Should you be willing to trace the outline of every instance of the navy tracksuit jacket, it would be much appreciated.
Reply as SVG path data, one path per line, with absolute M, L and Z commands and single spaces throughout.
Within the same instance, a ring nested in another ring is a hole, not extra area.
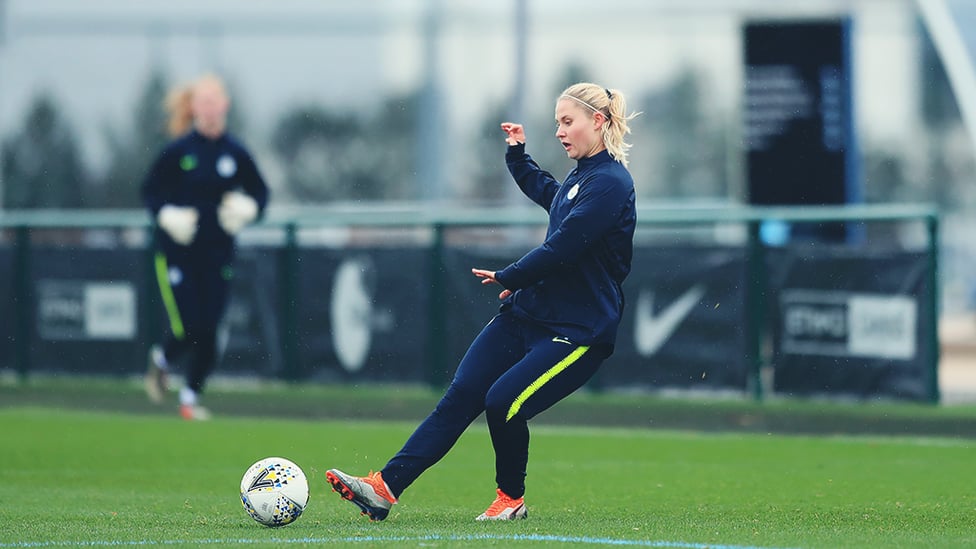
M 163 230 L 157 226 L 154 234 L 157 248 L 155 263 L 157 279 L 172 333 L 163 348 L 168 360 L 174 360 L 191 348 L 196 348 L 187 376 L 187 385 L 199 393 L 215 362 L 215 334 L 226 306 L 235 246 L 234 238 L 220 227 L 217 216 L 217 209 L 225 192 L 236 190 L 246 193 L 257 201 L 260 217 L 268 201 L 269 191 L 250 154 L 236 139 L 226 133 L 217 139 L 208 139 L 194 130 L 170 143 L 157 158 L 142 185 L 142 197 L 154 220 L 163 205 L 192 206 L 199 212 L 198 229 L 192 242 L 187 246 L 179 245 Z
M 425 470 L 442 458 L 476 417 L 485 411 L 495 454 L 496 485 L 513 499 L 523 496 L 528 454 L 528 420 L 579 388 L 590 379 L 604 359 L 611 354 L 624 305 L 621 286 L 631 267 L 636 216 L 634 185 L 629 172 L 605 151 L 581 160 L 561 185 L 529 157 L 522 144 L 508 147 L 506 161 L 511 174 L 526 196 L 550 212 L 546 240 L 514 263 L 496 273 L 496 280 L 514 293 L 500 306 L 500 311 L 474 340 L 461 362 L 451 384 L 438 405 L 382 470 L 383 478 L 397 497 Z

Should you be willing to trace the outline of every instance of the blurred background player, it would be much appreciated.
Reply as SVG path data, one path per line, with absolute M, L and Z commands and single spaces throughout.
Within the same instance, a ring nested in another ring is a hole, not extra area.
M 383 520 L 404 490 L 426 470 L 444 456 L 474 419 L 485 412 L 495 456 L 496 499 L 476 520 L 518 519 L 528 516 L 524 498 L 529 442 L 528 421 L 585 384 L 612 353 L 624 305 L 622 284 L 631 267 L 636 216 L 634 183 L 627 167 L 625 135 L 629 132 L 625 101 L 622 93 L 584 82 L 565 89 L 556 102 L 557 139 L 577 165 L 561 184 L 525 154 L 525 132 L 520 124 L 504 123 L 500 126 L 507 135 L 506 165 L 523 193 L 550 213 L 546 241 L 501 271 L 471 269 L 485 284 L 501 284 L 501 309 L 476 338 L 464 356 L 447 391 L 433 411 L 381 471 L 357 478 L 334 468 L 326 473 L 327 480 L 342 497 L 356 504 L 372 520 Z
M 174 361 L 186 357 L 185 386 L 179 391 L 180 413 L 187 420 L 207 419 L 211 415 L 198 401 L 217 360 L 216 341 L 217 329 L 226 307 L 235 247 L 235 237 L 243 227 L 260 217 L 268 201 L 268 189 L 251 155 L 225 128 L 230 101 L 223 82 L 215 75 L 205 75 L 187 87 L 173 91 L 166 100 L 170 116 L 168 130 L 175 139 L 165 147 L 152 166 L 142 186 L 142 197 L 155 222 L 155 272 L 170 328 L 164 343 L 151 346 L 145 384 L 148 397 L 155 402 L 162 402 L 168 389 L 168 373 Z

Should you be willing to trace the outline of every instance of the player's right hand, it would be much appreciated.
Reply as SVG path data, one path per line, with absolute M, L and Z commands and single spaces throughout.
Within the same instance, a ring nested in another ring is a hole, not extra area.
M 472 273 L 477 277 L 482 279 L 481 282 L 484 285 L 493 283 L 500 284 L 495 277 L 496 272 L 482 269 L 472 268 Z M 511 296 L 513 292 L 505 288 L 498 296 L 499 300 L 504 300 Z
M 181 245 L 186 246 L 190 244 L 193 240 L 197 231 L 199 214 L 195 207 L 183 206 L 178 206 L 167 204 L 160 209 L 157 216 L 157 220 L 160 227 L 176 242 Z
M 520 124 L 506 122 L 501 124 L 501 128 L 507 135 L 505 142 L 511 145 L 524 144 L 526 140 L 523 126 Z

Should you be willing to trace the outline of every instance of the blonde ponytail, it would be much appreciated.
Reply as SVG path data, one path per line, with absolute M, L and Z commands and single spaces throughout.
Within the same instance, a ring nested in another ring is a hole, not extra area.
M 192 86 L 183 86 L 173 90 L 165 97 L 164 108 L 169 114 L 167 126 L 167 130 L 170 136 L 177 137 L 182 135 L 189 131 L 192 126 L 193 121 L 192 106 Z

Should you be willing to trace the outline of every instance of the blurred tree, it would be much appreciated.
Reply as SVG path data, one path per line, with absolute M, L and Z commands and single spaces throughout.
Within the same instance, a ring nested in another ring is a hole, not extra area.
M 109 165 L 103 180 L 99 184 L 93 200 L 89 201 L 102 208 L 132 208 L 141 206 L 139 191 L 143 177 L 156 156 L 167 141 L 166 126 L 167 114 L 163 107 L 167 91 L 167 78 L 161 70 L 157 69 L 151 73 L 143 91 L 134 109 L 131 126 L 120 132 L 109 127 L 105 131 L 110 156 Z
M 463 199 L 475 202 L 501 203 L 512 194 L 509 187 L 515 186 L 505 164 L 503 155 L 507 147 L 504 141 L 505 135 L 500 128 L 501 122 L 506 121 L 507 106 L 508 102 L 504 100 L 502 104 L 485 109 L 486 117 L 476 128 L 476 132 L 472 139 L 471 156 L 470 161 L 464 164 L 472 166 L 467 178 L 470 183 L 469 187 L 461 190 L 461 195 Z
M 272 148 L 284 169 L 286 192 L 298 203 L 321 201 L 370 201 L 416 199 L 420 194 L 413 163 L 417 107 L 416 93 L 400 97 L 393 97 L 383 103 L 372 118 L 364 118 L 348 112 L 333 113 L 319 106 L 305 106 L 286 113 L 276 126 L 272 136 Z
M 3 171 L 0 177 L 3 181 L 4 208 L 77 208 L 83 205 L 83 195 L 89 179 L 81 159 L 75 134 L 50 95 L 45 93 L 36 97 L 25 118 L 23 128 L 16 134 L 5 140 L 2 147 Z
M 353 198 L 352 188 L 358 185 L 365 166 L 357 165 L 351 156 L 354 143 L 364 141 L 362 123 L 349 113 L 334 114 L 318 106 L 305 106 L 285 114 L 272 133 L 272 148 L 281 161 L 284 170 L 285 184 L 290 196 L 299 204 L 324 201 L 338 201 Z
M 420 115 L 420 101 L 419 92 L 413 92 L 398 96 L 393 96 L 385 100 L 376 114 L 370 121 L 367 128 L 370 143 L 374 143 L 371 153 L 376 162 L 375 166 L 381 198 L 387 200 L 415 200 L 425 195 L 421 186 L 425 183 L 418 180 L 417 174 L 421 172 L 416 165 L 421 159 L 416 153 L 417 127 L 417 120 Z
M 649 173 L 634 174 L 637 180 L 646 179 L 649 186 L 642 188 L 656 198 L 729 198 L 729 184 L 726 169 L 728 160 L 727 131 L 707 115 L 705 107 L 705 81 L 689 67 L 679 73 L 675 79 L 661 88 L 647 93 L 640 103 L 645 114 L 633 121 L 634 134 L 641 134 L 648 150 L 641 153 L 654 155 L 655 161 L 645 165 Z

